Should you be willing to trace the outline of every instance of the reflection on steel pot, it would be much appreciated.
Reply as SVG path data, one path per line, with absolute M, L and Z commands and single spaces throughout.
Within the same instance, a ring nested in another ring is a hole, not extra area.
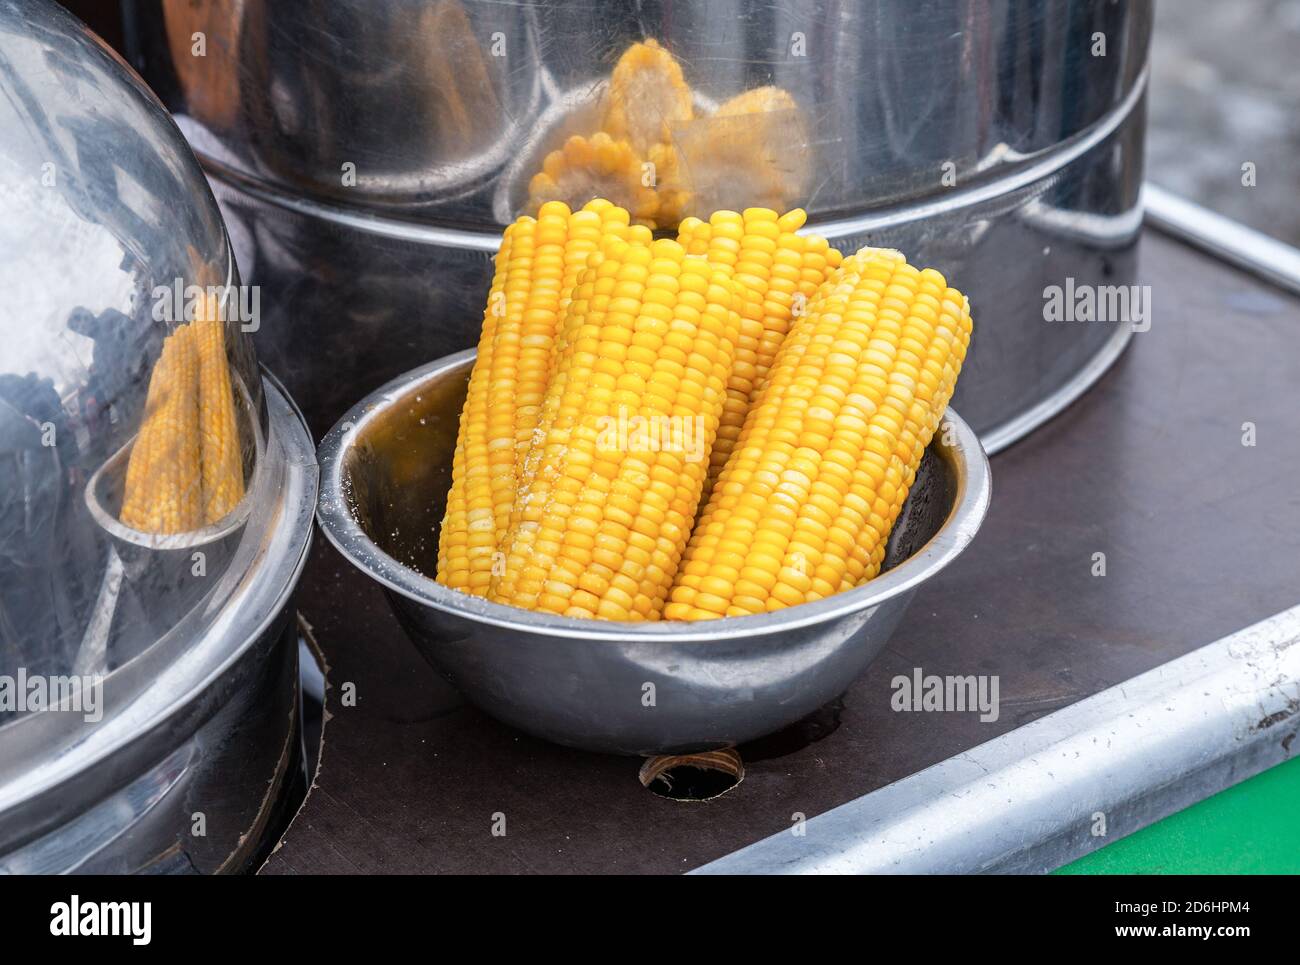
M 262 378 L 239 305 L 239 278 L 219 211 L 198 165 L 161 104 L 111 51 L 55 3 L 40 1 L 0 4 L 0 252 L 0 286 L 7 294 L 0 379 L 0 871 L 240 871 L 254 859 L 301 777 L 296 707 L 297 642 L 290 598 L 309 544 L 316 479 L 314 456 L 302 417 L 278 386 Z
M 430 578 L 436 556 L 436 531 L 443 515 L 460 412 L 474 355 L 471 350 L 411 371 L 357 403 L 325 438 L 318 451 L 323 475 L 317 516 L 326 535 L 352 563 L 383 586 L 398 618 L 424 656 L 473 702 L 495 716 L 525 731 L 574 747 L 625 754 L 681 753 L 729 746 L 779 730 L 838 697 L 882 649 L 915 593 L 966 548 L 980 526 L 991 496 L 988 464 L 976 435 L 952 410 L 945 415 L 945 429 L 932 442 L 890 540 L 882 574 L 864 586 L 817 601 L 762 615 L 684 623 L 628 623 L 573 619 L 517 609 L 449 589 Z M 647 683 L 655 685 L 654 707 L 642 703 Z
M 265 320 L 256 337 L 264 361 L 285 378 L 319 433 L 345 409 L 351 390 L 396 376 L 415 358 L 432 358 L 474 344 L 500 226 L 539 198 L 606 191 L 659 226 L 716 204 L 803 204 L 814 229 L 845 251 L 867 241 L 899 247 L 916 263 L 936 265 L 967 288 L 982 326 L 954 402 L 993 450 L 1021 436 L 1076 398 L 1115 359 L 1131 334 L 1123 323 L 1061 324 L 1044 320 L 1042 292 L 1051 285 L 1127 285 L 1134 281 L 1151 8 L 1149 0 L 1083 4 L 1060 0 L 936 0 L 858 5 L 816 0 L 767 5 L 731 0 L 613 4 L 558 0 L 503 4 L 485 0 L 344 0 L 326 5 L 271 4 L 265 0 L 136 3 L 128 30 L 134 60 L 174 113 L 212 178 L 243 268 L 264 289 Z M 201 21 L 209 56 L 237 62 L 239 69 L 217 72 L 196 61 L 189 38 Z

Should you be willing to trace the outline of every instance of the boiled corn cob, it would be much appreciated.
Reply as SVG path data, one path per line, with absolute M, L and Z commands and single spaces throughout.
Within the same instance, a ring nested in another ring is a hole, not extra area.
M 674 583 L 664 618 L 690 620 L 759 613 L 815 600 L 863 583 L 878 573 L 888 538 L 924 452 L 946 408 L 970 340 L 971 324 L 968 301 L 932 269 L 919 271 L 893 250 L 866 248 L 846 259 L 812 300 L 808 314 L 782 344 L 770 373 L 770 382 L 750 414 L 693 533 Z
M 576 205 L 595 198 L 607 199 L 628 210 L 636 222 L 653 226 L 659 214 L 660 198 L 653 184 L 646 183 L 645 156 L 634 149 L 625 139 L 613 137 L 602 130 L 588 137 L 573 134 L 562 147 L 546 155 L 541 170 L 529 183 L 530 209 L 555 201 Z
M 714 113 L 678 127 L 673 145 L 681 158 L 683 188 L 691 194 L 684 208 L 687 215 L 701 215 L 718 208 L 739 208 L 744 203 L 782 209 L 798 198 L 806 195 L 810 171 L 809 129 L 803 112 L 790 93 L 774 86 L 751 89 L 721 104 Z
M 503 540 L 503 572 L 493 577 L 489 597 L 495 601 L 557 614 L 618 620 L 658 619 L 688 536 L 706 474 L 707 456 L 722 412 L 740 324 L 734 285 L 725 273 L 668 239 L 647 244 L 610 239 L 591 259 L 568 306 L 571 333 L 561 351 L 544 408 L 537 473 L 519 494 L 517 514 Z M 658 443 L 637 431 L 669 421 L 700 434 L 699 447 Z
M 200 462 L 205 524 L 215 523 L 231 512 L 244 496 L 244 479 L 242 455 L 224 339 L 224 322 L 220 320 L 214 306 L 210 305 L 209 315 L 190 323 L 191 335 L 198 357 L 198 392 L 200 439 Z
M 541 170 L 529 183 L 529 205 L 534 209 L 548 201 L 560 200 L 574 206 L 595 197 L 607 198 L 629 210 L 635 222 L 651 227 L 676 225 L 689 196 L 680 185 L 681 172 L 677 153 L 672 145 L 671 129 L 674 124 L 692 118 L 692 94 L 675 59 L 653 39 L 628 47 L 612 71 L 601 114 L 601 131 L 570 136 L 563 146 L 545 156 Z
M 716 211 L 707 222 L 688 217 L 679 228 L 679 240 L 690 252 L 704 255 L 716 266 L 734 277 L 741 300 L 741 329 L 733 368 L 728 383 L 728 398 L 710 460 L 710 471 L 704 494 L 705 499 L 732 450 L 748 412 L 767 377 L 768 370 L 793 321 L 802 314 L 807 301 L 839 262 L 839 253 L 818 236 L 794 234 L 806 222 L 806 213 L 798 208 L 780 216 L 769 208 L 747 208 L 742 212 Z
M 747 90 L 720 104 L 714 116 L 719 117 L 759 115 L 786 111 L 798 113 L 799 109 L 798 103 L 788 91 L 774 86 L 765 86 Z
M 172 534 L 199 529 L 204 515 L 200 463 L 200 410 L 197 390 L 199 361 L 190 325 L 181 326 L 164 340 L 162 352 L 151 374 L 143 420 L 129 456 L 120 521 L 135 529 L 152 534 Z
M 469 384 L 453 461 L 453 479 L 439 542 L 437 578 L 448 586 L 479 595 L 486 594 L 501 535 L 507 529 L 555 358 L 559 319 L 566 310 L 578 273 L 604 238 L 626 238 L 631 232 L 628 211 L 600 199 L 573 213 L 562 201 L 543 204 L 536 219 L 524 216 L 506 228 L 486 308 L 477 358 Z
M 558 367 L 557 362 L 586 319 L 585 315 L 568 311 L 575 291 L 578 271 L 574 270 L 572 281 L 566 281 L 566 295 L 551 348 L 545 398 L 533 426 L 532 436 L 523 447 L 517 450 L 516 469 L 516 496 L 510 508 L 509 523 L 498 530 L 498 539 L 512 526 L 518 526 L 522 503 L 517 495 L 528 490 L 540 464 L 545 446 L 546 433 L 554 420 L 559 403 L 564 396 L 564 387 L 570 369 Z M 587 209 L 599 212 L 602 218 L 601 233 L 597 242 L 598 249 L 611 239 L 649 247 L 653 239 L 650 229 L 642 225 L 627 225 L 627 212 L 598 198 L 587 205 Z M 588 252 L 585 247 L 581 254 L 585 256 L 578 268 L 597 265 L 605 257 L 602 250 Z
M 613 137 L 626 140 L 644 158 L 655 145 L 671 143 L 673 125 L 693 118 L 692 92 L 676 59 L 652 38 L 643 42 L 634 44 L 623 53 L 611 74 L 602 128 Z

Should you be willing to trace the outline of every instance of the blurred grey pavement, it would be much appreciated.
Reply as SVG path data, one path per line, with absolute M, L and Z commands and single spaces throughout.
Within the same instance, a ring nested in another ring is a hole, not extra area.
M 1146 177 L 1161 186 L 1291 244 L 1300 245 L 1300 0 L 1157 0 L 1149 106 Z M 1256 187 L 1242 186 L 1243 163 L 1255 164 Z

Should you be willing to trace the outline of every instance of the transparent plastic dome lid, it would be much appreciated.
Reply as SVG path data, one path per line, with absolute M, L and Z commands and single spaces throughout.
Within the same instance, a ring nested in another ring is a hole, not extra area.
M 276 487 L 261 480 L 269 425 L 251 338 L 257 304 L 240 286 L 222 220 L 199 167 L 162 105 L 122 61 L 75 19 L 53 4 L 0 2 L 0 288 L 6 295 L 0 323 L 0 725 L 68 695 L 60 676 L 92 678 L 116 671 L 166 637 L 198 637 L 221 619 L 224 605 L 260 555 L 242 544 L 260 541 L 275 518 Z

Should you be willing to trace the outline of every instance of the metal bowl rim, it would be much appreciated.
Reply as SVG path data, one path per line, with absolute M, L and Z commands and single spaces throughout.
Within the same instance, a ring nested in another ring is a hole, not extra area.
M 275 524 L 287 537 L 271 552 L 260 555 L 255 565 L 265 573 L 246 574 L 242 581 L 255 587 L 240 608 L 226 608 L 229 619 L 212 623 L 185 643 L 184 654 L 168 663 L 166 672 L 183 681 L 183 690 L 162 690 L 155 681 L 132 698 L 130 703 L 104 716 L 87 738 L 53 749 L 40 747 L 39 764 L 27 768 L 17 780 L 9 779 L 0 768 L 0 830 L 8 811 L 109 761 L 174 720 L 178 720 L 261 640 L 290 604 L 310 554 L 314 528 L 305 512 L 319 490 L 318 471 L 312 465 L 299 487 L 282 486 L 277 494 L 282 504 Z M 312 454 L 310 433 L 304 416 L 277 378 L 259 369 L 270 414 L 269 435 L 283 451 L 284 464 L 307 467 Z M 15 739 L 35 721 L 50 718 L 29 714 L 0 726 L 7 739 Z M 105 687 L 111 686 L 114 670 L 103 678 Z M 206 661 L 195 660 L 195 654 L 212 653 Z M 178 631 L 174 626 L 159 641 Z
M 317 449 L 320 478 L 317 519 L 326 537 L 349 562 L 388 589 L 421 604 L 464 619 L 513 631 L 597 642 L 689 643 L 774 635 L 811 625 L 826 624 L 881 604 L 920 585 L 957 557 L 974 537 L 986 513 L 992 492 L 988 459 L 974 431 L 950 408 L 947 413 L 955 434 L 956 491 L 952 508 L 937 532 L 911 556 L 866 585 L 813 602 L 770 613 L 693 622 L 648 621 L 644 622 L 598 621 L 536 613 L 485 600 L 445 587 L 387 554 L 365 532 L 355 518 L 344 493 L 342 473 L 344 457 L 368 425 L 397 401 L 476 355 L 473 348 L 422 365 L 381 386 L 354 405 L 325 436 Z

